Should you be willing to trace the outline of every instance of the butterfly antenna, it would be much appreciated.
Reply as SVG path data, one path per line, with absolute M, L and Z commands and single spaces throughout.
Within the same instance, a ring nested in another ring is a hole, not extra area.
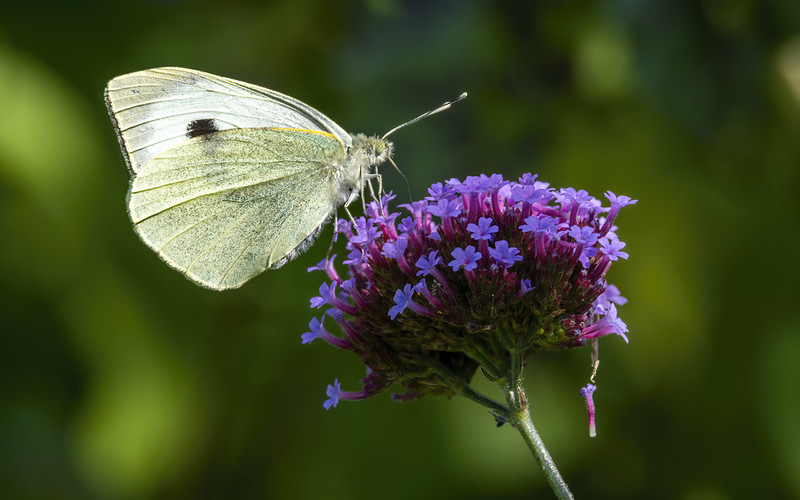
M 454 104 L 466 98 L 468 94 L 464 92 L 453 100 L 446 102 L 440 106 L 435 109 L 429 111 L 409 121 L 397 126 L 386 133 L 381 139 L 386 139 L 390 135 L 396 131 L 402 128 L 415 123 L 427 117 L 437 113 L 448 109 Z
M 440 106 L 421 115 L 411 120 L 401 124 L 395 127 L 383 135 L 381 139 L 384 140 L 390 135 L 401 128 L 408 126 L 432 115 L 448 109 L 454 104 L 466 98 L 468 92 L 464 92 L 455 99 L 444 103 Z M 401 175 L 405 182 L 407 189 L 410 201 L 413 201 L 413 197 L 411 191 L 409 182 L 407 178 L 391 158 L 389 158 L 389 161 L 398 173 Z

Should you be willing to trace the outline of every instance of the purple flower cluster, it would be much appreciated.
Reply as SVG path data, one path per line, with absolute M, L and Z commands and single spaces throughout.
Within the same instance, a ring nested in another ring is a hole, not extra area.
M 328 387 L 327 409 L 342 399 L 363 399 L 382 392 L 397 381 L 406 391 L 394 398 L 406 401 L 430 393 L 452 396 L 470 381 L 479 366 L 488 376 L 501 377 L 507 372 L 510 352 L 581 347 L 591 339 L 614 333 L 626 339 L 627 327 L 618 316 L 616 307 L 627 301 L 604 279 L 612 262 L 628 256 L 612 225 L 621 208 L 637 201 L 607 191 L 608 207 L 582 190 L 551 188 L 528 173 L 514 183 L 497 174 L 433 184 L 426 199 L 402 205 L 408 214 L 390 213 L 391 194 L 369 204 L 365 218 L 339 221 L 337 231 L 347 237 L 347 279 L 341 278 L 334 266 L 335 255 L 308 270 L 324 270 L 332 281 L 322 285 L 310 305 L 317 309 L 327 304 L 326 315 L 341 328 L 342 336 L 331 335 L 323 325 L 326 318 L 312 320 L 302 339 L 305 344 L 319 337 L 335 347 L 354 352 L 368 368 L 360 392 L 342 392 L 338 382 Z

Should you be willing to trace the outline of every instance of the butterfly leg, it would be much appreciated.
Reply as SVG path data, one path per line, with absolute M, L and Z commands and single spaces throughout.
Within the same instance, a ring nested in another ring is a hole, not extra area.
M 347 202 L 343 207 L 349 218 L 351 222 L 353 229 L 356 230 L 356 223 L 354 219 L 347 206 Z M 360 245 L 361 247 L 362 258 L 366 258 L 366 245 Z
M 332 236 L 326 255 L 326 261 L 330 260 L 330 257 L 334 243 L 337 241 L 338 233 L 338 214 L 334 211 L 333 232 Z

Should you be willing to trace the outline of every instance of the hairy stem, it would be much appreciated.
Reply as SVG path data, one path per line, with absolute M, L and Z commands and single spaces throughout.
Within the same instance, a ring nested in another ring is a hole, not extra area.
M 523 361 L 519 352 L 512 351 L 512 364 L 511 382 L 505 391 L 510 412 L 509 418 L 513 425 L 518 429 L 529 448 L 544 472 L 547 480 L 558 499 L 573 499 L 573 496 L 564 480 L 561 476 L 554 462 L 532 422 L 527 398 L 522 385 L 522 369 Z

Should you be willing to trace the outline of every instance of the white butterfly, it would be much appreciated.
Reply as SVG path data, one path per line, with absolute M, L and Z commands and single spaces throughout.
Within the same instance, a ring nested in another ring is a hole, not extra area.
M 350 134 L 317 110 L 292 97 L 254 85 L 190 69 L 164 67 L 118 76 L 108 83 L 104 97 L 132 177 L 128 197 L 129 215 L 138 234 L 162 259 L 200 285 L 217 290 L 236 288 L 264 270 L 277 268 L 305 250 L 337 208 L 356 199 L 378 165 L 391 158 L 392 144 L 384 139 L 399 126 L 380 138 Z M 449 107 L 448 103 L 402 126 Z

